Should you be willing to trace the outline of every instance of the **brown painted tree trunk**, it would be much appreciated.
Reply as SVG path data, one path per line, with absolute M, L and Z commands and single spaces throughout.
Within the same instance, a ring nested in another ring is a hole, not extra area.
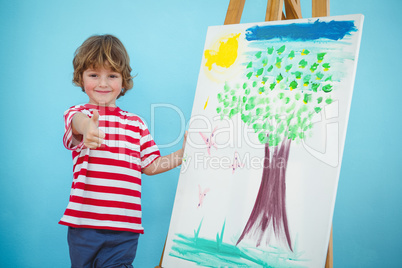
M 273 154 L 271 158 L 270 153 L 268 142 L 265 146 L 265 157 L 262 178 L 258 194 L 252 211 L 245 227 L 237 243 L 238 244 L 246 237 L 251 239 L 256 242 L 257 247 L 261 244 L 262 238 L 268 244 L 271 236 L 274 235 L 281 241 L 285 242 L 291 251 L 293 251 L 289 231 L 286 210 L 286 170 L 290 148 L 291 139 L 284 138 L 280 145 L 273 147 Z

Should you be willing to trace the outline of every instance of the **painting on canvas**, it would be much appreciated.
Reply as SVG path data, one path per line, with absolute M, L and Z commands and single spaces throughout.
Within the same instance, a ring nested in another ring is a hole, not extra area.
M 184 162 L 182 166 L 163 261 L 163 268 L 195 267 L 324 267 L 330 233 L 351 102 L 363 21 L 363 15 L 348 15 L 344 16 L 209 27 L 207 34 L 189 129 Z

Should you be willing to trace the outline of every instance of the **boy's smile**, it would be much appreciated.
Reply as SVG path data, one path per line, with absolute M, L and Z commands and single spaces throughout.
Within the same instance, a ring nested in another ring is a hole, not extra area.
M 117 98 L 121 92 L 122 88 L 122 76 L 120 73 L 113 71 L 108 68 L 103 67 L 95 69 L 89 68 L 83 72 L 83 86 L 85 91 L 89 98 L 89 103 L 100 106 L 104 106 L 115 107 L 115 103 Z

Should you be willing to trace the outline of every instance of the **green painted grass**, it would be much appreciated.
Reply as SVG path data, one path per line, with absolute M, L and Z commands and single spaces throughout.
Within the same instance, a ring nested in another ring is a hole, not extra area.
M 198 228 L 194 231 L 194 235 L 176 234 L 176 239 L 172 240 L 174 244 L 169 255 L 178 258 L 195 263 L 200 266 L 209 267 L 260 267 L 269 268 L 273 267 L 278 268 L 296 268 L 304 267 L 304 261 L 301 257 L 302 253 L 298 253 L 296 248 L 293 253 L 276 247 L 270 247 L 269 250 L 231 244 L 223 242 L 224 231 L 226 223 L 223 224 L 221 232 L 216 234 L 216 239 L 208 239 L 199 237 L 202 224 L 202 219 Z

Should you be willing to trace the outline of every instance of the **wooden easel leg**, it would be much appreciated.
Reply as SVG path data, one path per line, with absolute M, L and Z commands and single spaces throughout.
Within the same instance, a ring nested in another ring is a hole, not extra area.
M 233 24 L 239 24 L 241 19 L 241 18 L 245 3 L 245 0 L 230 0 L 229 6 L 226 15 L 224 25 Z
M 165 242 L 161 256 L 161 258 L 158 266 L 155 266 L 155 268 L 162 268 L 162 263 L 165 250 L 167 239 L 167 238 L 166 236 Z
M 286 15 L 286 19 L 300 19 L 302 18 L 300 2 L 299 0 L 285 0 L 285 7 Z
M 312 0 L 312 17 L 323 17 L 330 16 L 330 1 L 328 0 Z
M 333 229 L 331 226 L 331 231 L 329 243 L 328 248 L 326 261 L 325 268 L 333 268 Z
M 266 12 L 265 21 L 272 21 L 281 20 L 282 16 L 283 7 L 284 3 L 284 0 L 268 0 Z

